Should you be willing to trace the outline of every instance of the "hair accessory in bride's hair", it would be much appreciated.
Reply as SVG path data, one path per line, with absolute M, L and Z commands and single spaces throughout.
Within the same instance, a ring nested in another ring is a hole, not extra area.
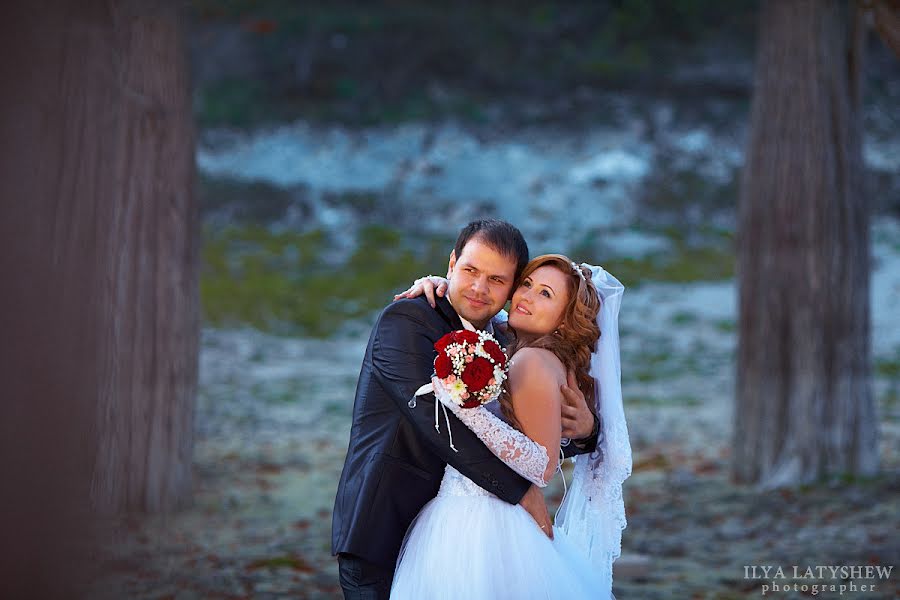
M 588 272 L 587 279 L 589 280 L 593 280 L 593 276 L 594 272 L 593 270 L 595 267 L 586 263 L 581 263 L 581 265 L 580 265 L 582 269 L 586 269 Z
M 574 262 L 574 261 L 570 263 L 574 271 L 581 277 L 582 281 L 586 281 L 586 280 L 585 276 L 581 267 L 579 266 Z

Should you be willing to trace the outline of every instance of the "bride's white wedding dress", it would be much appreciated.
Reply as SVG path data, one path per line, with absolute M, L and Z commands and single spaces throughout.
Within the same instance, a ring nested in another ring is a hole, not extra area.
M 402 546 L 390 597 L 396 600 L 472 599 L 477 600 L 564 599 L 610 598 L 611 581 L 591 564 L 581 550 L 576 550 L 562 530 L 554 527 L 554 539 L 550 540 L 523 507 L 509 504 L 485 490 L 448 464 L 437 496 L 424 507 L 411 525 Z M 521 475 L 542 487 L 546 485 L 543 476 L 549 461 L 546 449 L 503 421 L 484 407 L 461 409 L 450 400 L 438 381 L 434 380 L 436 397 L 482 439 L 493 452 Z
M 466 600 L 579 599 L 598 598 L 601 590 L 610 590 L 610 582 L 603 583 L 599 573 L 571 545 L 562 531 L 554 527 L 554 540 L 550 540 L 522 506 L 509 504 L 486 491 L 448 465 L 438 495 L 424 507 L 411 526 L 403 545 L 391 592 L 391 599 Z

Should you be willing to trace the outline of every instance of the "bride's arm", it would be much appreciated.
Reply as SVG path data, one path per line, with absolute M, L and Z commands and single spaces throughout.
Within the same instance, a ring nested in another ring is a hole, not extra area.
M 441 297 L 445 296 L 448 288 L 449 282 L 447 278 L 431 275 L 429 275 L 415 280 L 413 284 L 406 290 L 394 296 L 394 300 L 405 298 L 413 298 L 424 294 L 433 308 L 435 307 L 435 296 Z
M 464 409 L 454 403 L 435 378 L 435 394 L 462 422 L 478 436 L 493 453 L 519 474 L 541 487 L 545 487 L 555 472 L 558 464 L 557 454 L 560 441 L 560 404 L 557 377 L 546 359 L 536 351 L 528 349 L 519 352 L 513 361 L 510 371 L 510 380 L 516 416 L 525 431 L 520 432 L 483 407 Z M 554 449 L 552 461 L 548 448 Z
M 551 451 L 544 474 L 544 480 L 549 481 L 558 468 L 561 436 L 561 411 L 562 395 L 559 387 L 566 381 L 565 371 L 558 359 L 548 350 L 529 348 L 524 348 L 514 355 L 510 369 L 510 388 L 514 413 L 524 433 L 531 439 Z

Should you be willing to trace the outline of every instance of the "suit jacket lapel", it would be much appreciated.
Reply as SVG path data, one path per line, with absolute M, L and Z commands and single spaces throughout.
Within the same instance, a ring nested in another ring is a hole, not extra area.
M 459 330 L 463 329 L 463 326 L 459 316 L 450 304 L 446 297 L 438 297 L 436 300 L 436 310 L 441 316 L 444 321 L 447 322 L 451 330 Z

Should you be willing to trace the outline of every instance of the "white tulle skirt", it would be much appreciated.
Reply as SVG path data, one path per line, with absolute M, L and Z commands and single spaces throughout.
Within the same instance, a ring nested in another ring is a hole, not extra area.
M 560 530 L 554 529 L 554 540 L 550 540 L 522 507 L 509 504 L 493 496 L 439 495 L 424 507 L 411 526 L 404 541 L 392 586 L 391 600 L 486 600 L 559 599 L 572 600 L 610 598 L 610 582 L 605 581 L 575 549 Z

